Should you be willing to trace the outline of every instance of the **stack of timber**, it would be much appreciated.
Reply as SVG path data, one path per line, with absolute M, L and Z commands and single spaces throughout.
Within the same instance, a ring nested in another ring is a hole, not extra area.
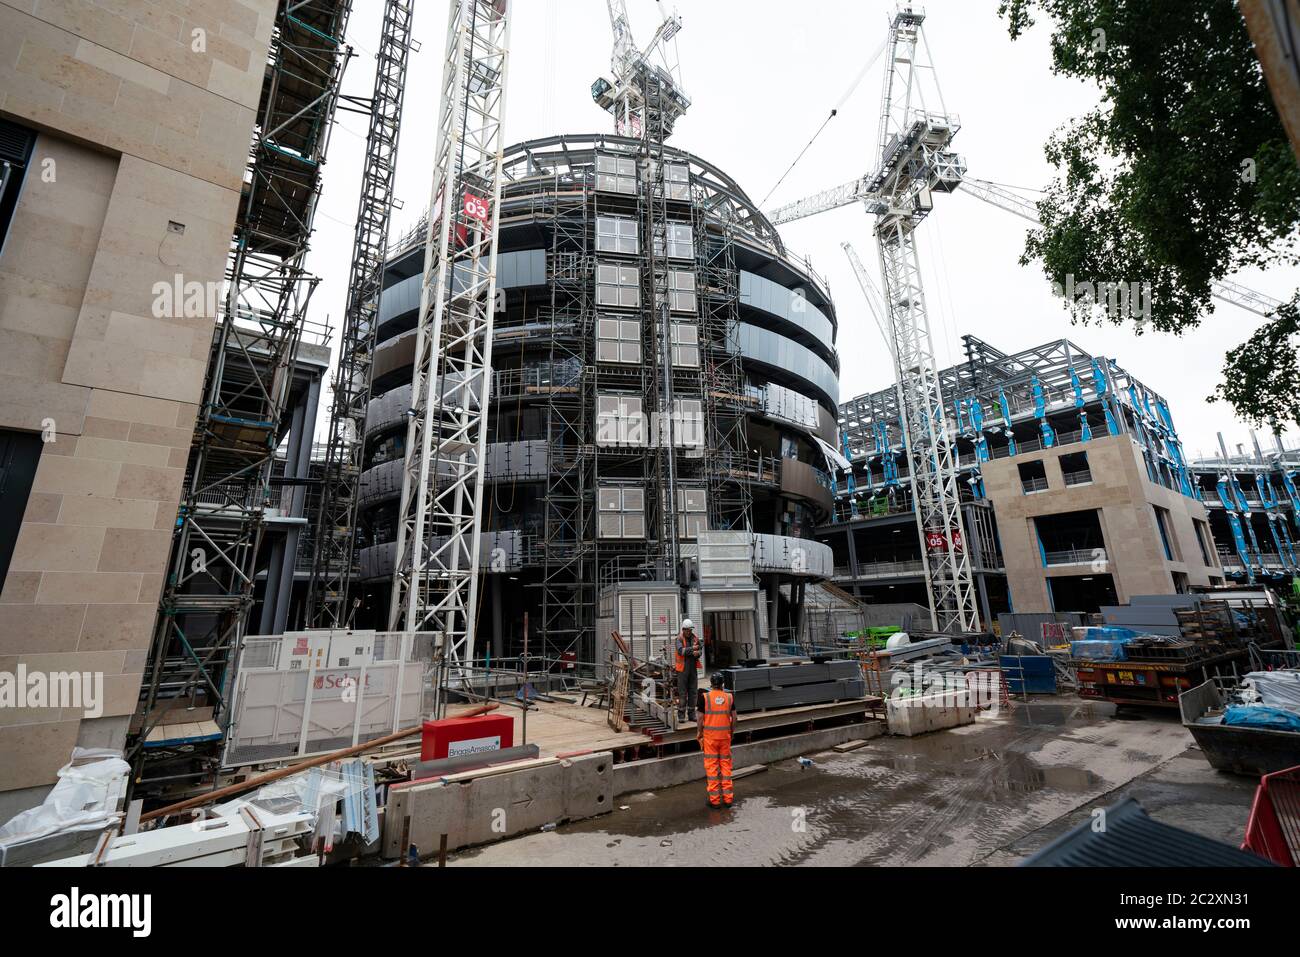
M 1209 641 L 1227 644 L 1237 642 L 1239 632 L 1232 618 L 1232 613 L 1224 602 L 1204 602 L 1199 609 L 1175 611 L 1181 635 L 1190 641 Z

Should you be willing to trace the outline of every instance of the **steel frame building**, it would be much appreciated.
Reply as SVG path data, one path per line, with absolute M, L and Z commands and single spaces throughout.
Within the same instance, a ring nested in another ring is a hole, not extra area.
M 504 159 L 489 438 L 484 465 L 486 486 L 481 571 L 488 581 L 481 646 L 496 656 L 520 651 L 524 610 L 529 612 L 534 655 L 590 661 L 596 653 L 595 616 L 600 591 L 621 582 L 674 582 L 690 589 L 700 529 L 749 533 L 758 553 L 747 569 L 767 587 L 757 628 L 776 637 L 794 633 L 805 586 L 829 575 L 829 551 L 812 540 L 812 530 L 830 515 L 832 500 L 823 444 L 834 447 L 838 368 L 834 310 L 825 282 L 784 247 L 775 230 L 735 182 L 714 166 L 680 149 L 617 136 L 558 136 L 511 147 Z M 391 249 L 381 308 L 364 471 L 361 478 L 363 602 L 357 622 L 381 621 L 394 559 L 394 513 L 410 397 L 419 274 L 427 225 L 422 223 Z
M 1188 464 L 1166 400 L 1109 358 L 1094 356 L 1065 338 L 1009 354 L 973 336 L 964 336 L 966 361 L 938 373 L 959 458 L 961 500 L 970 541 L 965 545 L 972 562 L 984 621 L 993 621 L 1013 604 L 1015 587 L 1009 587 L 995 513 L 982 474 L 988 462 L 1082 443 L 1107 435 L 1128 435 L 1138 448 L 1147 478 L 1154 484 L 1197 500 L 1196 479 Z M 819 530 L 819 538 L 836 548 L 836 583 L 857 596 L 877 601 L 889 600 L 888 591 L 907 592 L 914 601 L 923 571 L 919 559 L 863 563 L 856 554 L 854 529 L 905 523 L 912 515 L 896 389 L 892 387 L 852 399 L 841 406 L 840 426 L 844 453 L 854 464 L 853 477 L 838 482 L 836 519 Z
M 1277 586 L 1300 580 L 1300 461 L 1300 449 L 1286 449 L 1279 437 L 1273 449 L 1263 450 L 1253 432 L 1250 450 L 1238 444 L 1234 455 L 1221 440 L 1220 455 L 1196 459 L 1190 466 L 1197 493 L 1209 510 L 1209 522 L 1220 561 L 1228 579 L 1240 582 L 1266 582 Z

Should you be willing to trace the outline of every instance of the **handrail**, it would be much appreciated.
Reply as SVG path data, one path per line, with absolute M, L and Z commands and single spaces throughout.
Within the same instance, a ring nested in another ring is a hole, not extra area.
M 1058 565 L 1091 564 L 1095 562 L 1107 562 L 1108 554 L 1105 548 L 1086 549 L 1071 548 L 1069 549 L 1045 552 L 1045 565 L 1050 566 Z

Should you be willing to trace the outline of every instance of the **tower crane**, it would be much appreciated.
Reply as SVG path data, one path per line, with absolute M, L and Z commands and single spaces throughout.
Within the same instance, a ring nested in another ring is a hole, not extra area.
M 593 100 L 615 118 L 618 135 L 640 138 L 648 132 L 653 141 L 671 136 L 675 122 L 690 109 L 691 102 L 681 87 L 680 69 L 671 43 L 682 28 L 682 21 L 676 14 L 668 15 L 664 10 L 662 0 L 656 0 L 663 18 L 650 43 L 642 51 L 637 48 L 632 32 L 625 0 L 606 0 L 615 42 L 611 62 L 612 78 L 598 78 L 592 86 Z M 660 63 L 651 62 L 657 57 Z
M 782 207 L 768 215 L 773 225 L 780 225 L 862 201 L 870 210 L 878 199 L 873 188 L 873 174 Z M 1042 225 L 1035 204 L 1010 190 L 993 183 L 964 174 L 959 184 L 961 191 L 1034 224 Z M 1216 280 L 1211 283 L 1213 297 L 1261 316 L 1268 316 L 1283 304 L 1279 301 L 1240 284 L 1225 280 Z
M 368 101 L 345 97 L 346 106 L 367 115 L 369 123 L 338 369 L 334 381 L 329 435 L 318 516 L 313 537 L 313 560 L 307 609 L 308 624 L 344 628 L 349 622 L 348 593 L 356 568 L 357 520 L 366 413 L 371 396 L 371 378 L 388 230 L 395 205 L 396 165 L 410 53 L 416 48 L 411 37 L 415 0 L 385 0 L 373 96 Z
M 497 273 L 498 229 L 502 183 L 503 126 L 511 12 L 511 0 L 453 0 L 449 15 L 432 205 L 429 213 L 400 506 L 389 627 L 393 631 L 431 631 L 438 635 L 444 657 L 454 666 L 467 664 L 473 656 L 477 606 L 483 484 Z
M 905 7 L 895 12 L 886 46 L 890 51 L 879 132 L 880 166 L 868 175 L 779 208 L 768 215 L 777 226 L 860 202 L 877 217 L 876 232 L 885 287 L 883 295 L 877 291 L 856 253 L 845 243 L 846 253 L 894 359 L 899 388 L 898 396 L 934 625 L 938 629 L 978 627 L 969 562 L 957 540 L 963 528 L 956 492 L 957 468 L 937 374 L 914 240 L 914 229 L 933 208 L 933 193 L 963 189 L 982 200 L 1038 224 L 1035 205 L 1000 186 L 967 176 L 964 160 L 948 149 L 960 123 L 945 111 L 922 28 L 925 15 Z M 1211 292 L 1217 298 L 1260 315 L 1272 314 L 1281 303 L 1235 282 L 1216 281 Z M 940 112 L 927 112 L 922 81 L 928 75 L 934 82 Z
M 857 181 L 778 209 L 769 218 L 778 225 L 861 201 L 876 218 L 875 231 L 883 280 L 884 307 L 898 382 L 900 412 L 933 626 L 937 631 L 979 631 L 980 624 L 958 490 L 954 437 L 946 417 L 923 288 L 915 231 L 933 209 L 934 194 L 955 191 L 965 175 L 965 161 L 950 148 L 960 122 L 946 111 L 923 31 L 924 14 L 904 5 L 891 20 L 878 137 L 880 156 L 878 169 Z M 935 97 L 934 104 L 926 104 L 927 91 Z

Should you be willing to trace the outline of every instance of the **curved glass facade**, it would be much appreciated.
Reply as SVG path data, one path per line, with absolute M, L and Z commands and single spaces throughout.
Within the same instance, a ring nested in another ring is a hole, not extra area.
M 498 255 L 498 287 L 506 289 L 545 285 L 547 280 L 546 269 L 546 253 L 542 250 L 515 251 Z M 380 304 L 378 320 L 381 326 L 395 318 L 417 310 L 419 306 L 423 281 L 423 274 L 416 274 L 393 284 L 383 291 Z
M 738 341 L 741 352 L 748 359 L 764 363 L 804 380 L 815 387 L 833 406 L 838 404 L 838 378 L 834 369 L 813 351 L 792 340 L 781 335 L 748 323 L 740 323 Z
M 835 329 L 830 319 L 816 306 L 799 293 L 755 274 L 742 271 L 740 275 L 740 296 L 742 304 L 782 319 L 806 331 L 825 346 L 824 357 L 834 357 Z
M 582 661 L 598 660 L 594 606 L 599 584 L 643 581 L 649 563 L 697 548 L 699 531 L 763 531 L 754 568 L 786 580 L 827 578 L 834 572 L 831 551 L 811 540 L 814 528 L 834 510 L 815 437 L 833 437 L 838 396 L 835 308 L 814 277 L 790 257 L 772 225 L 725 174 L 691 155 L 672 150 L 664 159 L 664 180 L 680 186 L 656 214 L 661 231 L 649 232 L 643 206 L 655 193 L 639 164 L 641 141 L 595 136 L 522 144 L 507 153 L 500 257 L 492 362 L 491 413 L 485 460 L 484 529 L 514 533 L 518 548 L 507 565 L 494 564 L 484 591 L 511 614 L 530 611 L 555 652 L 575 647 Z M 416 229 L 393 251 L 377 318 L 376 381 L 368 412 L 359 539 L 361 563 L 379 615 L 391 575 L 411 388 L 411 340 L 421 297 L 420 245 L 427 230 Z M 610 401 L 650 419 L 663 381 L 671 381 L 675 404 L 695 431 L 672 434 L 676 502 L 653 491 L 664 479 L 647 447 L 609 430 L 631 416 L 607 414 Z M 666 300 L 672 323 L 671 351 L 660 357 L 653 304 L 657 236 L 668 259 Z M 481 636 L 504 654 L 517 645 L 508 623 L 480 617 Z M 800 599 L 778 595 L 765 606 L 777 629 L 793 628 Z M 675 510 L 680 520 L 675 543 L 660 542 Z

